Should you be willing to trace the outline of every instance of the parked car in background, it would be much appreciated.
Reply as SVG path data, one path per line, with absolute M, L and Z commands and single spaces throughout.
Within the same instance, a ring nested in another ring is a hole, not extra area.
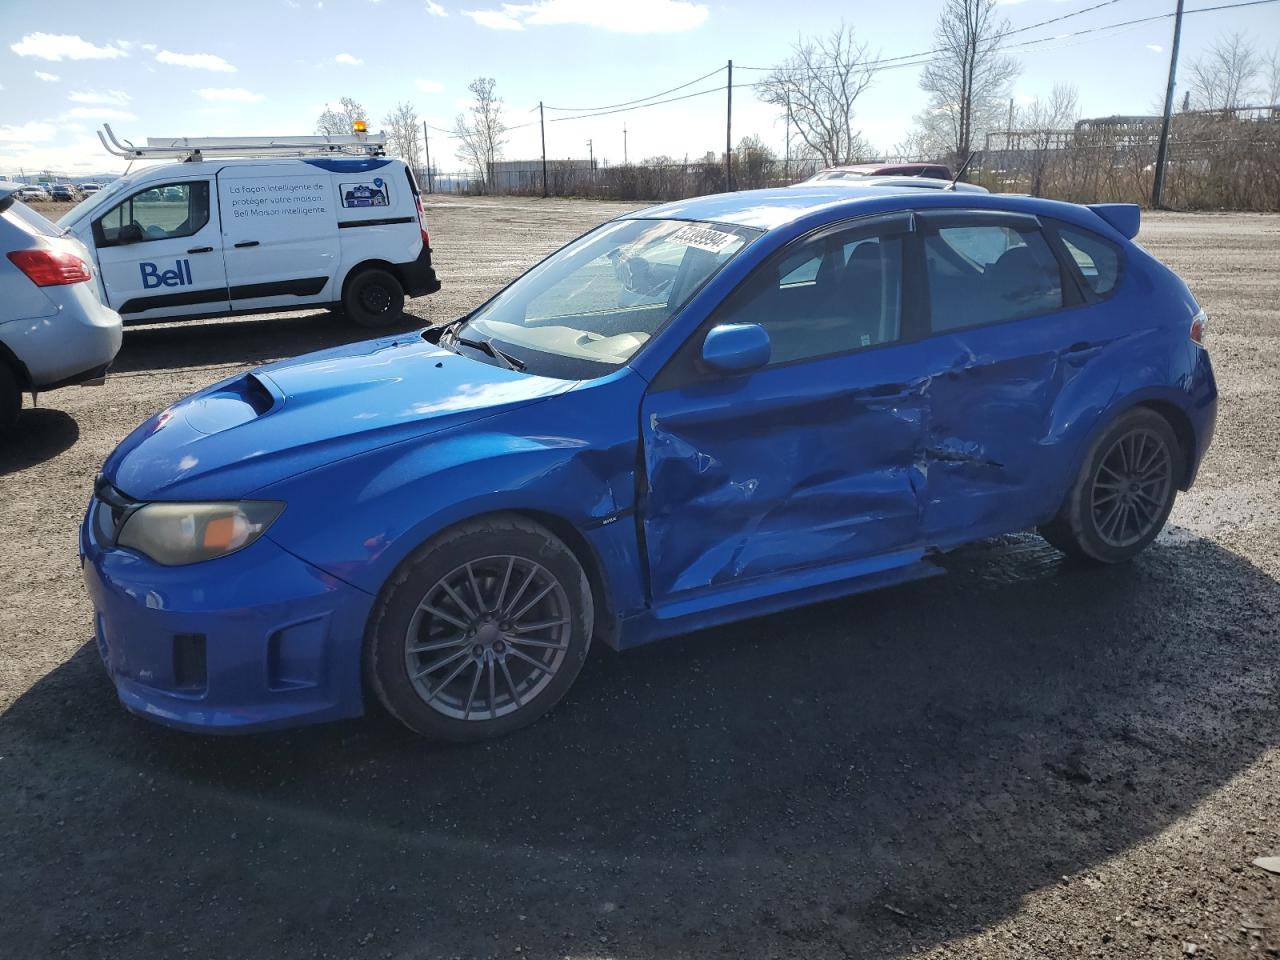
M 837 166 L 825 169 L 815 174 L 807 182 L 834 180 L 857 179 L 880 176 L 900 176 L 923 177 L 946 180 L 953 180 L 953 173 L 946 165 L 930 163 L 895 163 L 889 164 L 864 163 Z
M 102 185 L 95 182 L 87 182 L 79 185 L 79 189 L 84 196 L 88 196 L 102 189 Z
M 120 316 L 105 304 L 93 270 L 91 254 L 83 244 L 28 207 L 17 197 L 21 190 L 16 184 L 0 184 L 0 297 L 0 433 L 10 428 L 20 413 L 22 392 L 39 393 L 74 384 L 101 380 L 121 345 L 122 331 Z
M 66 184 L 57 184 L 50 187 L 48 192 L 50 197 L 53 201 L 72 202 L 78 202 L 82 197 L 74 185 Z
M 620 649 L 738 619 L 941 573 L 933 555 L 977 539 L 1034 527 L 1064 551 L 1100 564 L 1127 561 L 1153 542 L 1180 491 L 1191 486 L 1215 427 L 1217 388 L 1203 337 L 1206 318 L 1183 281 L 1136 244 L 1139 208 L 911 188 L 894 179 L 704 196 L 622 215 L 568 244 L 467 315 L 442 327 L 333 348 L 240 374 L 175 403 L 140 426 L 105 460 L 79 539 L 100 651 L 125 707 L 147 718 L 189 730 L 244 732 L 358 715 L 367 689 L 412 730 L 462 741 L 505 733 L 533 721 L 565 695 L 595 638 Z
M 47 202 L 51 200 L 50 194 L 44 187 L 37 185 L 20 185 L 16 192 L 18 199 L 27 202 Z

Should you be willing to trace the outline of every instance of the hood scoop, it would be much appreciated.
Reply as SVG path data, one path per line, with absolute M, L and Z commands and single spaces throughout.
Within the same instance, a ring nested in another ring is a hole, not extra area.
M 269 388 L 266 380 L 251 372 L 225 384 L 220 388 L 185 405 L 183 413 L 189 425 L 202 434 L 211 435 L 230 429 L 255 419 L 269 412 L 283 399 Z

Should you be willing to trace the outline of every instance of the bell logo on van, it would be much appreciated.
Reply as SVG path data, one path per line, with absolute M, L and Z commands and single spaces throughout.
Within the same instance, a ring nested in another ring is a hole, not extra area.
M 141 274 L 143 289 L 152 289 L 162 286 L 168 287 L 190 285 L 192 281 L 190 262 L 186 259 L 177 259 L 173 269 L 161 271 L 155 262 L 144 262 L 139 263 Z

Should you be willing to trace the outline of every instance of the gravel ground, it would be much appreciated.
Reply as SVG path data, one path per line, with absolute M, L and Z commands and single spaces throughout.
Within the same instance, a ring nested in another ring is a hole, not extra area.
M 215 740 L 173 733 L 127 715 L 118 705 L 90 642 L 92 616 L 77 571 L 75 531 L 98 464 L 134 424 L 181 395 L 255 363 L 353 339 L 360 334 L 321 314 L 132 328 L 108 385 L 50 393 L 0 451 L 0 583 L 0 952 L 27 957 L 391 958 L 962 957 L 1280 957 L 1280 880 L 1250 864 L 1254 857 L 1280 854 L 1280 489 L 1275 469 L 1280 441 L 1280 216 L 1148 215 L 1142 240 L 1187 279 L 1207 310 L 1222 398 L 1217 437 L 1194 490 L 1181 498 L 1162 539 L 1134 564 L 1106 571 L 1070 566 L 1033 535 L 1004 537 L 951 555 L 948 577 L 726 627 L 617 656 L 597 649 L 565 703 L 539 725 L 496 743 L 461 747 L 420 742 L 376 712 L 358 721 L 269 736 Z M 579 231 L 623 208 L 600 202 L 450 200 L 429 209 L 445 290 L 409 307 L 421 319 L 446 320 Z

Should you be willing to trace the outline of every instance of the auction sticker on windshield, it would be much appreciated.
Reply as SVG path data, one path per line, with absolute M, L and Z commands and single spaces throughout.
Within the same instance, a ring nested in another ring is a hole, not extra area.
M 732 244 L 741 240 L 740 236 L 701 226 L 688 226 L 677 231 L 668 238 L 668 242 L 680 244 L 716 253 L 720 252 Z

